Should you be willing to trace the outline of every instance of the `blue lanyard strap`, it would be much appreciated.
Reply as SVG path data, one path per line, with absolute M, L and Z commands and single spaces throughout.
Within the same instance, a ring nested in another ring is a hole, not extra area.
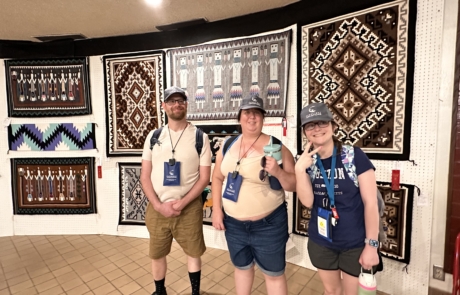
M 332 158 L 332 162 L 330 172 L 330 179 L 328 179 L 327 175 L 319 155 L 317 153 L 317 162 L 319 166 L 324 182 L 326 186 L 327 192 L 330 202 L 330 206 L 331 208 L 335 208 L 334 189 L 335 168 L 336 164 L 336 147 L 334 146 Z

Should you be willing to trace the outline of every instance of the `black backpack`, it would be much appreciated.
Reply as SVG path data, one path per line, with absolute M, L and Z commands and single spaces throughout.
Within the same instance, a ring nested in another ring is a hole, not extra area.
M 201 129 L 197 127 L 196 130 L 196 140 L 195 147 L 198 154 L 199 157 L 201 154 L 202 149 L 203 145 L 203 133 L 204 133 Z M 154 131 L 150 141 L 150 149 L 152 150 L 154 145 L 156 144 L 160 145 L 161 143 L 158 139 L 163 129 L 163 127 L 159 127 L 161 128 L 157 129 Z

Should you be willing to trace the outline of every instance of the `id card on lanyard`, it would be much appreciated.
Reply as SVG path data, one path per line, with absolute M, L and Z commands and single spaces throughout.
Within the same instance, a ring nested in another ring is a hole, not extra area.
M 325 170 L 319 155 L 317 155 L 317 162 L 326 187 L 328 200 L 323 200 L 323 204 L 325 203 L 329 203 L 329 208 L 325 207 L 326 208 L 318 208 L 318 231 L 319 235 L 332 243 L 332 226 L 335 226 L 339 217 L 337 210 L 335 206 L 334 183 L 336 162 L 336 147 L 334 146 L 331 165 L 330 174 L 330 178 L 328 178 Z

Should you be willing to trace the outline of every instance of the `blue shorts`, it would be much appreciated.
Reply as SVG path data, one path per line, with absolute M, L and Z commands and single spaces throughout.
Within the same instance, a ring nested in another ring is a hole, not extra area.
M 232 262 L 236 268 L 243 270 L 249 269 L 256 263 L 263 273 L 270 276 L 279 276 L 284 274 L 286 263 L 286 243 L 289 237 L 288 230 L 287 205 L 283 203 L 269 215 L 262 219 L 255 221 L 240 221 L 225 214 L 224 217 L 225 234 L 230 255 Z

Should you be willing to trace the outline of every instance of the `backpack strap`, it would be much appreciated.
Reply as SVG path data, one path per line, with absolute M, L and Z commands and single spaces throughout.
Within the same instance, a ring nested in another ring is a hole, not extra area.
M 201 154 L 203 146 L 203 132 L 200 128 L 196 127 L 196 138 L 195 147 L 199 157 L 201 156 Z
M 358 177 L 356 171 L 356 166 L 354 160 L 354 147 L 350 145 L 342 145 L 342 149 L 341 158 L 343 165 L 349 177 L 354 183 L 357 188 L 359 186 L 358 181 Z
M 223 146 L 223 150 L 222 151 L 223 156 L 225 156 L 225 155 L 228 150 L 233 144 L 241 135 L 237 135 L 239 136 L 233 136 L 228 138 L 225 142 Z
M 152 136 L 150 140 L 150 150 L 152 150 L 155 144 L 156 144 L 160 145 L 161 143 L 158 139 L 163 129 L 163 127 L 160 127 L 154 131 Z

